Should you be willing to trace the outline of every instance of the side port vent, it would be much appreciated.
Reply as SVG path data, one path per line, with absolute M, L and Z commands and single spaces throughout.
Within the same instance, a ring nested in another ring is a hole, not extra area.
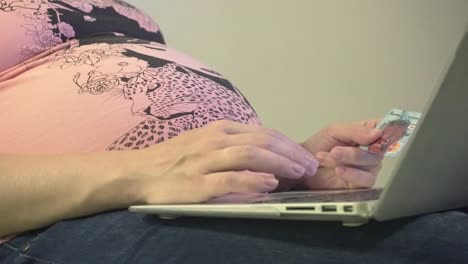
M 311 206 L 288 206 L 287 205 L 286 210 L 291 211 L 315 211 L 315 207 Z
M 336 212 L 337 210 L 337 209 L 336 205 L 322 205 L 321 207 L 321 211 L 324 212 Z

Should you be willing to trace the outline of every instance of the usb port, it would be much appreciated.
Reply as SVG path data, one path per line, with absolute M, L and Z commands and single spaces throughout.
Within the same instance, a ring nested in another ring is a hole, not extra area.
M 335 212 L 337 211 L 337 207 L 334 205 L 322 205 L 321 208 L 322 212 Z
M 346 212 L 353 212 L 353 206 L 351 205 L 346 205 L 344 206 L 343 207 L 343 211 Z

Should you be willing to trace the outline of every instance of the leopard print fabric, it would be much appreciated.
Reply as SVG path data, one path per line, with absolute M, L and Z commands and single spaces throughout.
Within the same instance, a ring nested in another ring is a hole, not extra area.
M 135 76 L 128 81 L 124 88 L 125 98 L 133 101 L 132 113 L 146 116 L 148 119 L 140 124 L 117 140 L 107 149 L 111 150 L 136 149 L 158 143 L 176 136 L 180 133 L 195 128 L 202 127 L 211 122 L 222 119 L 245 123 L 258 123 L 256 114 L 240 94 L 236 93 L 209 79 L 195 73 L 187 68 L 174 63 L 170 63 L 160 68 L 150 69 Z
M 129 112 L 133 116 L 142 117 L 146 119 L 112 142 L 106 150 L 124 150 L 145 148 L 176 136 L 186 131 L 202 127 L 211 122 L 218 120 L 229 120 L 249 124 L 260 124 L 257 114 L 240 92 L 229 82 L 219 74 L 196 62 L 189 60 L 175 51 L 159 43 L 138 40 L 119 37 L 106 40 L 102 39 L 97 43 L 87 43 L 55 55 L 50 60 L 49 69 L 76 69 L 73 80 L 74 84 L 78 87 L 78 94 L 84 95 L 103 96 L 107 94 L 121 94 L 125 100 L 132 102 Z

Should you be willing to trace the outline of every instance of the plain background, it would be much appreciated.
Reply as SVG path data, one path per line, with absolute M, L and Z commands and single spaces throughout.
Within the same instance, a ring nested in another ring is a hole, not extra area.
M 277 129 L 300 142 L 331 122 L 357 120 L 383 116 L 391 107 L 417 111 L 423 111 L 433 89 L 438 85 L 468 22 L 468 0 L 257 0 L 155 0 L 132 0 L 131 2 L 152 16 L 160 26 L 168 44 L 200 60 L 225 76 L 239 88 L 253 105 L 262 119 L 265 126 Z M 394 166 L 397 159 L 386 159 L 379 180 L 379 185 L 383 184 Z

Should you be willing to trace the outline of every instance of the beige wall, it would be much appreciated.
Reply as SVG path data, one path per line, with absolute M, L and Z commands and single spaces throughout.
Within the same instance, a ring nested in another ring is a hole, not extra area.
M 331 122 L 381 116 L 392 107 L 421 111 L 431 91 L 437 83 L 451 53 L 454 49 L 468 20 L 468 0 L 254 0 L 158 0 L 154 1 L 133 0 L 136 5 L 144 8 L 161 25 L 168 44 L 201 60 L 226 76 L 243 91 L 261 116 L 266 126 L 277 128 L 296 140 L 301 140 Z M 387 160 L 380 178 L 385 180 L 393 166 L 395 160 Z

